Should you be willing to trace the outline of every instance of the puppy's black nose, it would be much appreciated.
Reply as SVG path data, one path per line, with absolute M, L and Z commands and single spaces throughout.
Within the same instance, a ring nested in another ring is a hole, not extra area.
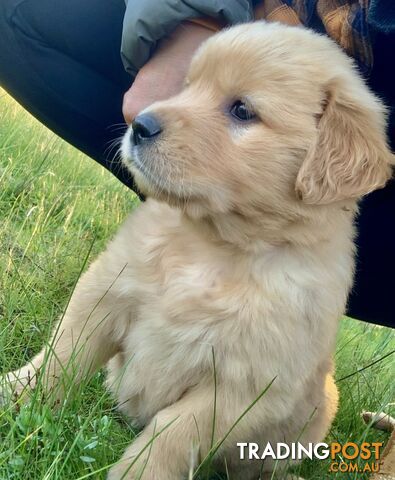
M 132 123 L 133 135 L 133 141 L 135 145 L 139 145 L 143 142 L 151 140 L 155 137 L 160 134 L 162 130 L 160 124 L 158 120 L 153 114 L 146 113 L 137 116 Z

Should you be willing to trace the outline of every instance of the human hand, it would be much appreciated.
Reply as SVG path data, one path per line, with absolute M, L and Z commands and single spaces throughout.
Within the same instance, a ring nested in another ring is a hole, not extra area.
M 212 29 L 199 24 L 189 22 L 185 22 L 178 27 L 169 38 L 162 40 L 157 50 L 150 60 L 144 65 L 138 73 L 130 89 L 125 93 L 123 101 L 123 114 L 126 122 L 130 124 L 138 113 L 145 108 L 156 101 L 166 99 L 176 94 L 180 91 L 191 60 L 194 53 L 201 43 L 215 33 Z

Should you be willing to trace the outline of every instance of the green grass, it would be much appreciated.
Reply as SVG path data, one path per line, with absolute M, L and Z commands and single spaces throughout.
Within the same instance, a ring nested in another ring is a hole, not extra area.
M 138 202 L 135 196 L 99 166 L 57 138 L 36 122 L 0 90 L 0 374 L 21 366 L 37 352 L 48 337 L 53 322 L 62 312 L 82 269 L 103 247 L 126 215 Z M 103 387 L 103 373 L 99 372 L 89 383 L 81 385 L 79 392 L 57 409 L 51 409 L 38 394 L 29 404 L 0 407 L 0 479 L 61 479 L 104 478 L 109 465 L 116 461 L 135 434 L 125 419 L 115 410 L 113 401 Z M 386 434 L 366 428 L 359 416 L 362 410 L 391 412 L 390 402 L 394 402 L 394 357 L 389 356 L 373 366 L 339 382 L 341 397 L 339 412 L 327 441 L 386 441 Z M 344 318 L 339 335 L 336 358 L 338 379 L 357 371 L 395 349 L 395 337 L 392 331 Z M 362 475 L 328 474 L 328 462 L 306 461 L 296 470 L 307 479 L 350 478 L 361 479 Z

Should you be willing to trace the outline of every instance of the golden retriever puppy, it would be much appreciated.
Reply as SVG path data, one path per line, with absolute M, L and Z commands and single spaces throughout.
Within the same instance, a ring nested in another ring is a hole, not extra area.
M 364 84 L 350 60 L 330 39 L 301 28 L 261 22 L 233 27 L 205 42 L 193 59 L 183 91 L 174 98 L 154 104 L 139 115 L 123 140 L 123 158 L 148 199 L 133 213 L 110 244 L 80 280 L 66 312 L 52 338 L 50 351 L 43 350 L 31 363 L 6 377 L 18 393 L 26 384 L 33 389 L 37 377 L 51 390 L 69 376 L 75 382 L 108 363 L 109 382 L 123 411 L 145 428 L 108 475 L 111 480 L 183 480 L 215 447 L 214 464 L 221 471 L 226 463 L 231 479 L 242 480 L 255 479 L 274 468 L 273 461 L 241 460 L 237 443 L 318 442 L 324 438 L 337 409 L 337 391 L 332 378 L 332 357 L 338 320 L 342 316 L 352 283 L 354 263 L 354 221 L 359 197 L 383 186 L 391 176 L 392 155 L 385 144 L 385 108 Z

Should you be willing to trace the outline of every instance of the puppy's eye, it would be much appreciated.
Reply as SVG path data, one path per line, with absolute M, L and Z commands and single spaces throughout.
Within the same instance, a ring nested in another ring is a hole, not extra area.
M 246 121 L 254 119 L 256 116 L 254 112 L 250 110 L 248 106 L 244 103 L 242 101 L 238 100 L 232 106 L 230 110 L 231 115 L 241 121 Z

